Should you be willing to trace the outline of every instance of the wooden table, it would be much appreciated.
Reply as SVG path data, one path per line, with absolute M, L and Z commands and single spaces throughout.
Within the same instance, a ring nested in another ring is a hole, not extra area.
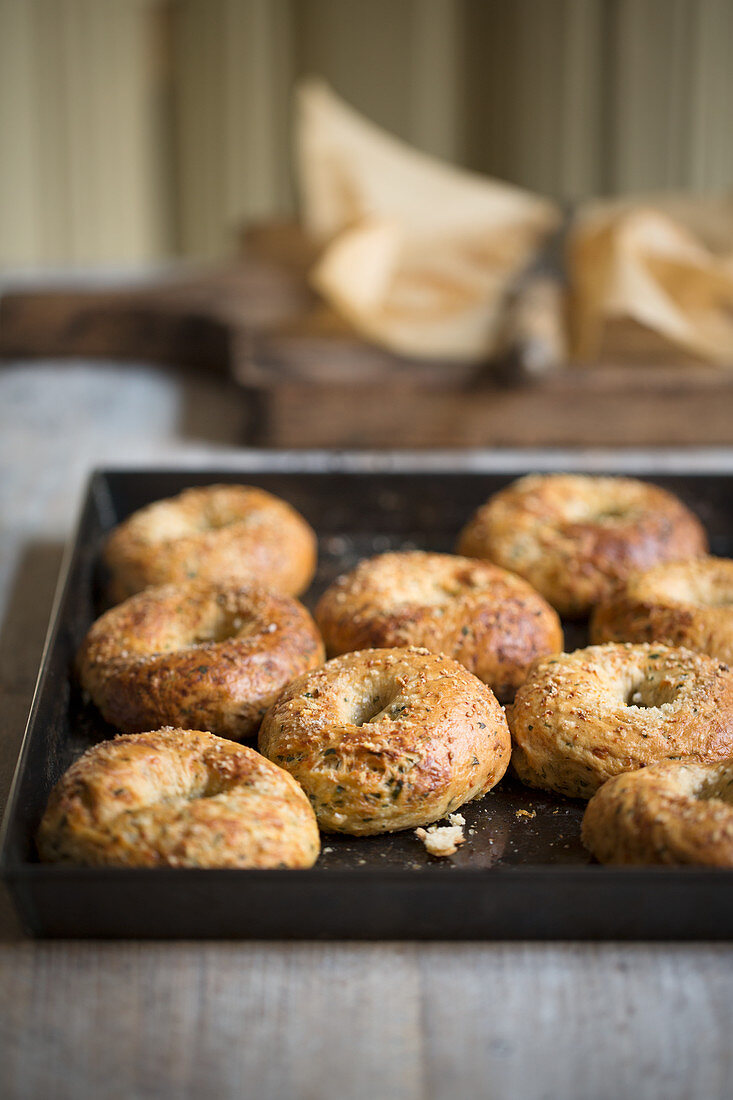
M 725 1098 L 733 1092 L 733 947 L 704 945 L 183 943 L 33 943 L 22 940 L 6 902 L 0 918 L 0 1095 L 10 1098 L 254 1098 L 409 1100 L 449 1097 L 576 1098 Z M 225 462 L 240 433 L 240 415 L 225 381 L 175 375 L 148 366 L 39 362 L 0 369 L 0 722 L 0 794 L 6 794 L 31 695 L 57 570 L 87 472 L 93 465 L 148 461 Z

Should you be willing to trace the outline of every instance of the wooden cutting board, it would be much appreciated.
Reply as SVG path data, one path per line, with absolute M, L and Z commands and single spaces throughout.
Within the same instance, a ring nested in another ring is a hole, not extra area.
M 510 385 L 487 365 L 405 360 L 362 341 L 308 289 L 305 274 L 312 260 L 312 250 L 293 225 L 277 223 L 252 228 L 242 235 L 240 256 L 216 267 L 184 266 L 172 275 L 133 286 L 28 288 L 7 291 L 0 299 L 0 359 L 84 357 L 155 362 L 228 373 L 243 387 L 247 442 L 273 446 L 373 446 L 377 447 L 733 444 L 733 372 L 684 360 L 638 326 L 619 324 L 610 329 L 601 362 L 590 367 L 570 367 L 534 385 Z
M 235 335 L 245 330 L 268 329 L 307 310 L 310 296 L 303 278 L 281 266 L 250 258 L 243 258 L 212 267 L 184 266 L 168 275 L 127 286 L 76 285 L 11 289 L 0 296 L 0 358 L 49 357 L 87 357 L 140 360 L 222 370 L 231 368 Z

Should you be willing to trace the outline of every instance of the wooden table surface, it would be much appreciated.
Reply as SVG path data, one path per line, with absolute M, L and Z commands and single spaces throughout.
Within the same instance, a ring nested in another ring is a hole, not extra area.
M 453 1097 L 572 1098 L 725 1098 L 733 1094 L 733 947 L 716 945 L 178 943 L 29 942 L 23 939 L 3 897 L 0 945 L 0 1096 L 28 1098 L 228 1097 L 386 1100 Z M 144 366 L 39 362 L 0 369 L 0 796 L 7 793 L 33 685 L 64 540 L 71 531 L 86 474 L 93 465 L 179 458 L 192 462 L 225 458 L 241 434 L 240 411 L 225 381 L 184 377 Z

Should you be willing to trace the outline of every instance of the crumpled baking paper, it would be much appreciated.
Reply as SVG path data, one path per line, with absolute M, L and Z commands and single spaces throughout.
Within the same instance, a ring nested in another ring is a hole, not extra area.
M 733 367 L 733 197 L 658 196 L 589 203 L 580 209 L 568 239 L 567 264 L 571 290 L 569 315 L 574 358 L 591 362 L 599 353 L 606 328 L 613 319 L 629 318 L 657 334 L 661 339 L 698 357 Z
M 343 102 L 323 82 L 309 80 L 297 91 L 296 154 L 303 229 L 321 248 L 309 280 L 336 312 L 365 338 L 402 356 L 472 362 L 486 361 L 498 350 L 503 308 L 561 219 L 558 205 L 526 191 L 455 168 L 419 152 L 377 127 Z M 733 197 L 705 198 L 667 195 L 591 202 L 579 206 L 567 239 L 568 319 L 573 357 L 587 363 L 598 356 L 607 329 L 618 319 L 631 320 L 657 339 L 663 350 L 672 346 L 707 360 L 733 366 Z
M 487 360 L 496 344 L 503 300 L 512 282 L 560 219 L 556 205 L 522 190 L 449 166 L 417 151 L 378 128 L 349 107 L 320 82 L 308 81 L 300 87 L 297 99 L 296 152 L 303 228 L 324 248 L 311 274 L 312 285 L 364 337 L 403 356 L 470 361 Z

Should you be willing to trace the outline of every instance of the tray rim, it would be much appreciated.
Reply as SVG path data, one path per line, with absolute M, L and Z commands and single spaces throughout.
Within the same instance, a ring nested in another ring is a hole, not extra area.
M 207 472 L 216 470 L 234 473 L 475 473 L 498 474 L 517 472 L 530 466 L 540 472 L 561 470 L 590 473 L 606 471 L 614 475 L 733 474 L 733 445 L 708 447 L 578 448 L 567 447 L 509 448 L 351 449 L 225 448 L 205 454 L 177 454 L 170 459 L 153 462 L 143 459 L 90 467 L 82 488 L 81 501 L 86 502 L 90 483 L 98 475 L 151 472 Z
M 717 448 L 646 448 L 620 452 L 606 449 L 492 449 L 424 451 L 243 450 L 218 452 L 206 458 L 179 456 L 167 463 L 133 462 L 94 467 L 83 484 L 71 532 L 64 549 L 33 693 L 0 829 L 0 875 L 9 884 L 37 880 L 100 883 L 112 881 L 241 882 L 243 887 L 255 879 L 263 885 L 283 881 L 282 870 L 175 868 L 102 868 L 57 866 L 14 860 L 8 853 L 8 839 L 35 720 L 49 667 L 48 657 L 62 625 L 61 610 L 69 588 L 74 560 L 82 548 L 82 518 L 100 484 L 110 476 L 200 473 L 245 474 L 456 474 L 518 475 L 532 468 L 541 471 L 559 470 L 637 476 L 733 476 L 733 447 Z M 661 884 L 684 880 L 698 884 L 731 883 L 731 868 L 541 864 L 491 867 L 492 877 L 540 883 L 547 880 L 592 888 L 602 882 L 639 883 L 652 879 Z M 476 881 L 480 869 L 457 867 L 449 869 L 427 865 L 418 872 L 400 867 L 290 870 L 285 877 L 294 886 L 322 878 L 333 884 L 359 882 L 386 883 L 409 882 L 419 889 Z

